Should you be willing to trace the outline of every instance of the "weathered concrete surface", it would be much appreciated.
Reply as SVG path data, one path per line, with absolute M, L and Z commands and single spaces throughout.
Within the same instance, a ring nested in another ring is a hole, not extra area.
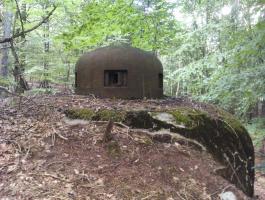
M 77 62 L 76 67 L 76 94 L 86 95 L 91 94 L 100 97 L 123 98 L 127 99 L 134 98 L 141 98 L 145 97 L 150 98 L 159 98 L 163 97 L 163 87 L 160 82 L 163 78 L 163 68 L 161 63 L 156 56 L 140 49 L 127 46 L 112 46 L 100 48 L 83 55 Z M 104 70 L 127 70 L 127 75 L 126 86 L 118 87 L 108 87 L 104 86 Z

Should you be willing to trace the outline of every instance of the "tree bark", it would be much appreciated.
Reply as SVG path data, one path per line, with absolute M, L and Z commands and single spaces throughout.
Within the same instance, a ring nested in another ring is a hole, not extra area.
M 10 44 L 12 52 L 13 55 L 15 60 L 14 63 L 13 75 L 17 84 L 16 89 L 15 87 L 16 92 L 23 93 L 25 89 L 26 90 L 29 90 L 29 87 L 27 81 L 25 79 L 23 72 L 21 70 L 21 63 L 19 62 L 19 58 L 16 51 L 15 47 L 13 43 L 13 41 L 11 41 Z
M 46 19 L 43 24 L 44 34 L 43 33 L 44 43 L 44 51 L 43 66 L 44 74 L 43 72 L 44 79 L 41 81 L 40 86 L 42 88 L 50 88 L 48 79 L 49 73 L 48 75 L 49 65 L 49 61 L 48 56 L 49 58 L 50 45 L 49 28 L 49 19 Z M 45 10 L 47 9 L 47 5 L 44 5 L 43 8 Z
M 11 50 L 14 58 L 14 62 L 13 75 L 16 83 L 15 91 L 19 93 L 23 93 L 25 90 L 29 90 L 29 87 L 27 82 L 24 76 L 24 70 L 25 60 L 21 61 L 15 47 L 14 42 L 15 44 L 14 38 L 11 37 L 11 40 L 9 41 Z M 23 48 L 24 44 L 23 43 L 25 40 L 25 35 L 24 24 L 25 20 L 22 16 L 22 13 L 19 6 L 18 1 L 19 0 L 15 0 L 16 4 L 16 13 L 13 25 L 13 37 L 15 34 L 16 30 L 18 30 L 22 29 L 22 33 L 20 37 L 20 41 L 22 41 L 22 47 L 20 47 L 21 49 Z M 20 28 L 16 29 L 16 22 L 17 18 L 19 18 L 20 24 Z M 23 50 L 22 49 L 22 54 L 23 54 Z
M 20 62 L 21 72 L 24 73 L 26 65 L 26 55 L 25 50 L 26 38 L 25 34 L 21 36 L 21 40 L 20 53 Z M 26 8 L 27 8 L 25 3 L 23 3 L 21 7 L 21 10 L 19 10 L 19 14 L 21 25 L 22 30 L 23 32 L 25 31 L 24 28 L 24 24 L 26 23 L 27 19 L 27 12 Z
M 9 56 L 9 45 L 8 43 L 4 43 L 2 46 L 1 51 L 2 56 L 1 61 L 1 76 L 6 77 L 8 76 L 8 72 Z M 3 15 L 3 39 L 5 39 L 11 37 L 12 25 L 12 19 L 13 15 L 12 12 L 8 11 L 5 11 Z

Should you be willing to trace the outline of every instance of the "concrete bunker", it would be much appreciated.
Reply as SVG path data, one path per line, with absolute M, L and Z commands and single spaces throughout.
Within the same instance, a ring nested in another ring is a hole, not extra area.
M 161 98 L 163 95 L 163 68 L 161 63 L 157 57 L 150 53 L 140 49 L 126 46 L 109 46 L 94 50 L 85 54 L 77 61 L 75 75 L 75 88 L 76 94 L 86 95 L 89 94 L 93 94 L 98 97 L 112 97 L 129 99 L 132 98 Z

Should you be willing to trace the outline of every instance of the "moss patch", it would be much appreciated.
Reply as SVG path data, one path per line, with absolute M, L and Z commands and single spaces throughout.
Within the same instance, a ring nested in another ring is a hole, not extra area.
M 68 118 L 73 119 L 78 119 L 91 120 L 92 118 L 95 114 L 95 112 L 93 110 L 89 109 L 85 109 L 71 108 L 73 109 L 66 110 L 65 113 Z
M 233 128 L 236 132 L 237 133 L 245 132 L 246 131 L 244 127 L 240 121 L 236 119 L 233 115 L 223 110 L 219 109 L 218 110 L 218 117 L 222 120 L 229 126 Z
M 125 118 L 126 113 L 124 111 L 110 110 L 100 110 L 96 113 L 95 114 L 93 118 L 95 120 L 100 120 L 105 121 L 112 120 L 116 122 L 120 122 L 124 120 Z
M 176 123 L 184 126 L 187 128 L 192 128 L 196 127 L 205 121 L 205 118 L 209 118 L 209 116 L 205 112 L 189 108 L 183 107 L 181 107 L 174 110 L 170 111 L 167 112 L 173 115 L 176 121 Z

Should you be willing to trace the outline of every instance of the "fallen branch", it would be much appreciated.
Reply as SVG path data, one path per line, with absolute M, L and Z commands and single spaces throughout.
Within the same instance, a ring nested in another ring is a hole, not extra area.
M 56 10 L 57 6 L 54 5 L 54 8 L 49 12 L 47 16 L 42 19 L 42 21 L 41 21 L 37 24 L 31 28 L 27 30 L 25 30 L 15 34 L 12 36 L 8 38 L 3 38 L 5 39 L 0 40 L 0 43 L 3 43 L 10 42 L 16 38 L 23 36 L 27 33 L 28 33 L 38 28 L 39 27 L 48 20 L 55 10 Z

